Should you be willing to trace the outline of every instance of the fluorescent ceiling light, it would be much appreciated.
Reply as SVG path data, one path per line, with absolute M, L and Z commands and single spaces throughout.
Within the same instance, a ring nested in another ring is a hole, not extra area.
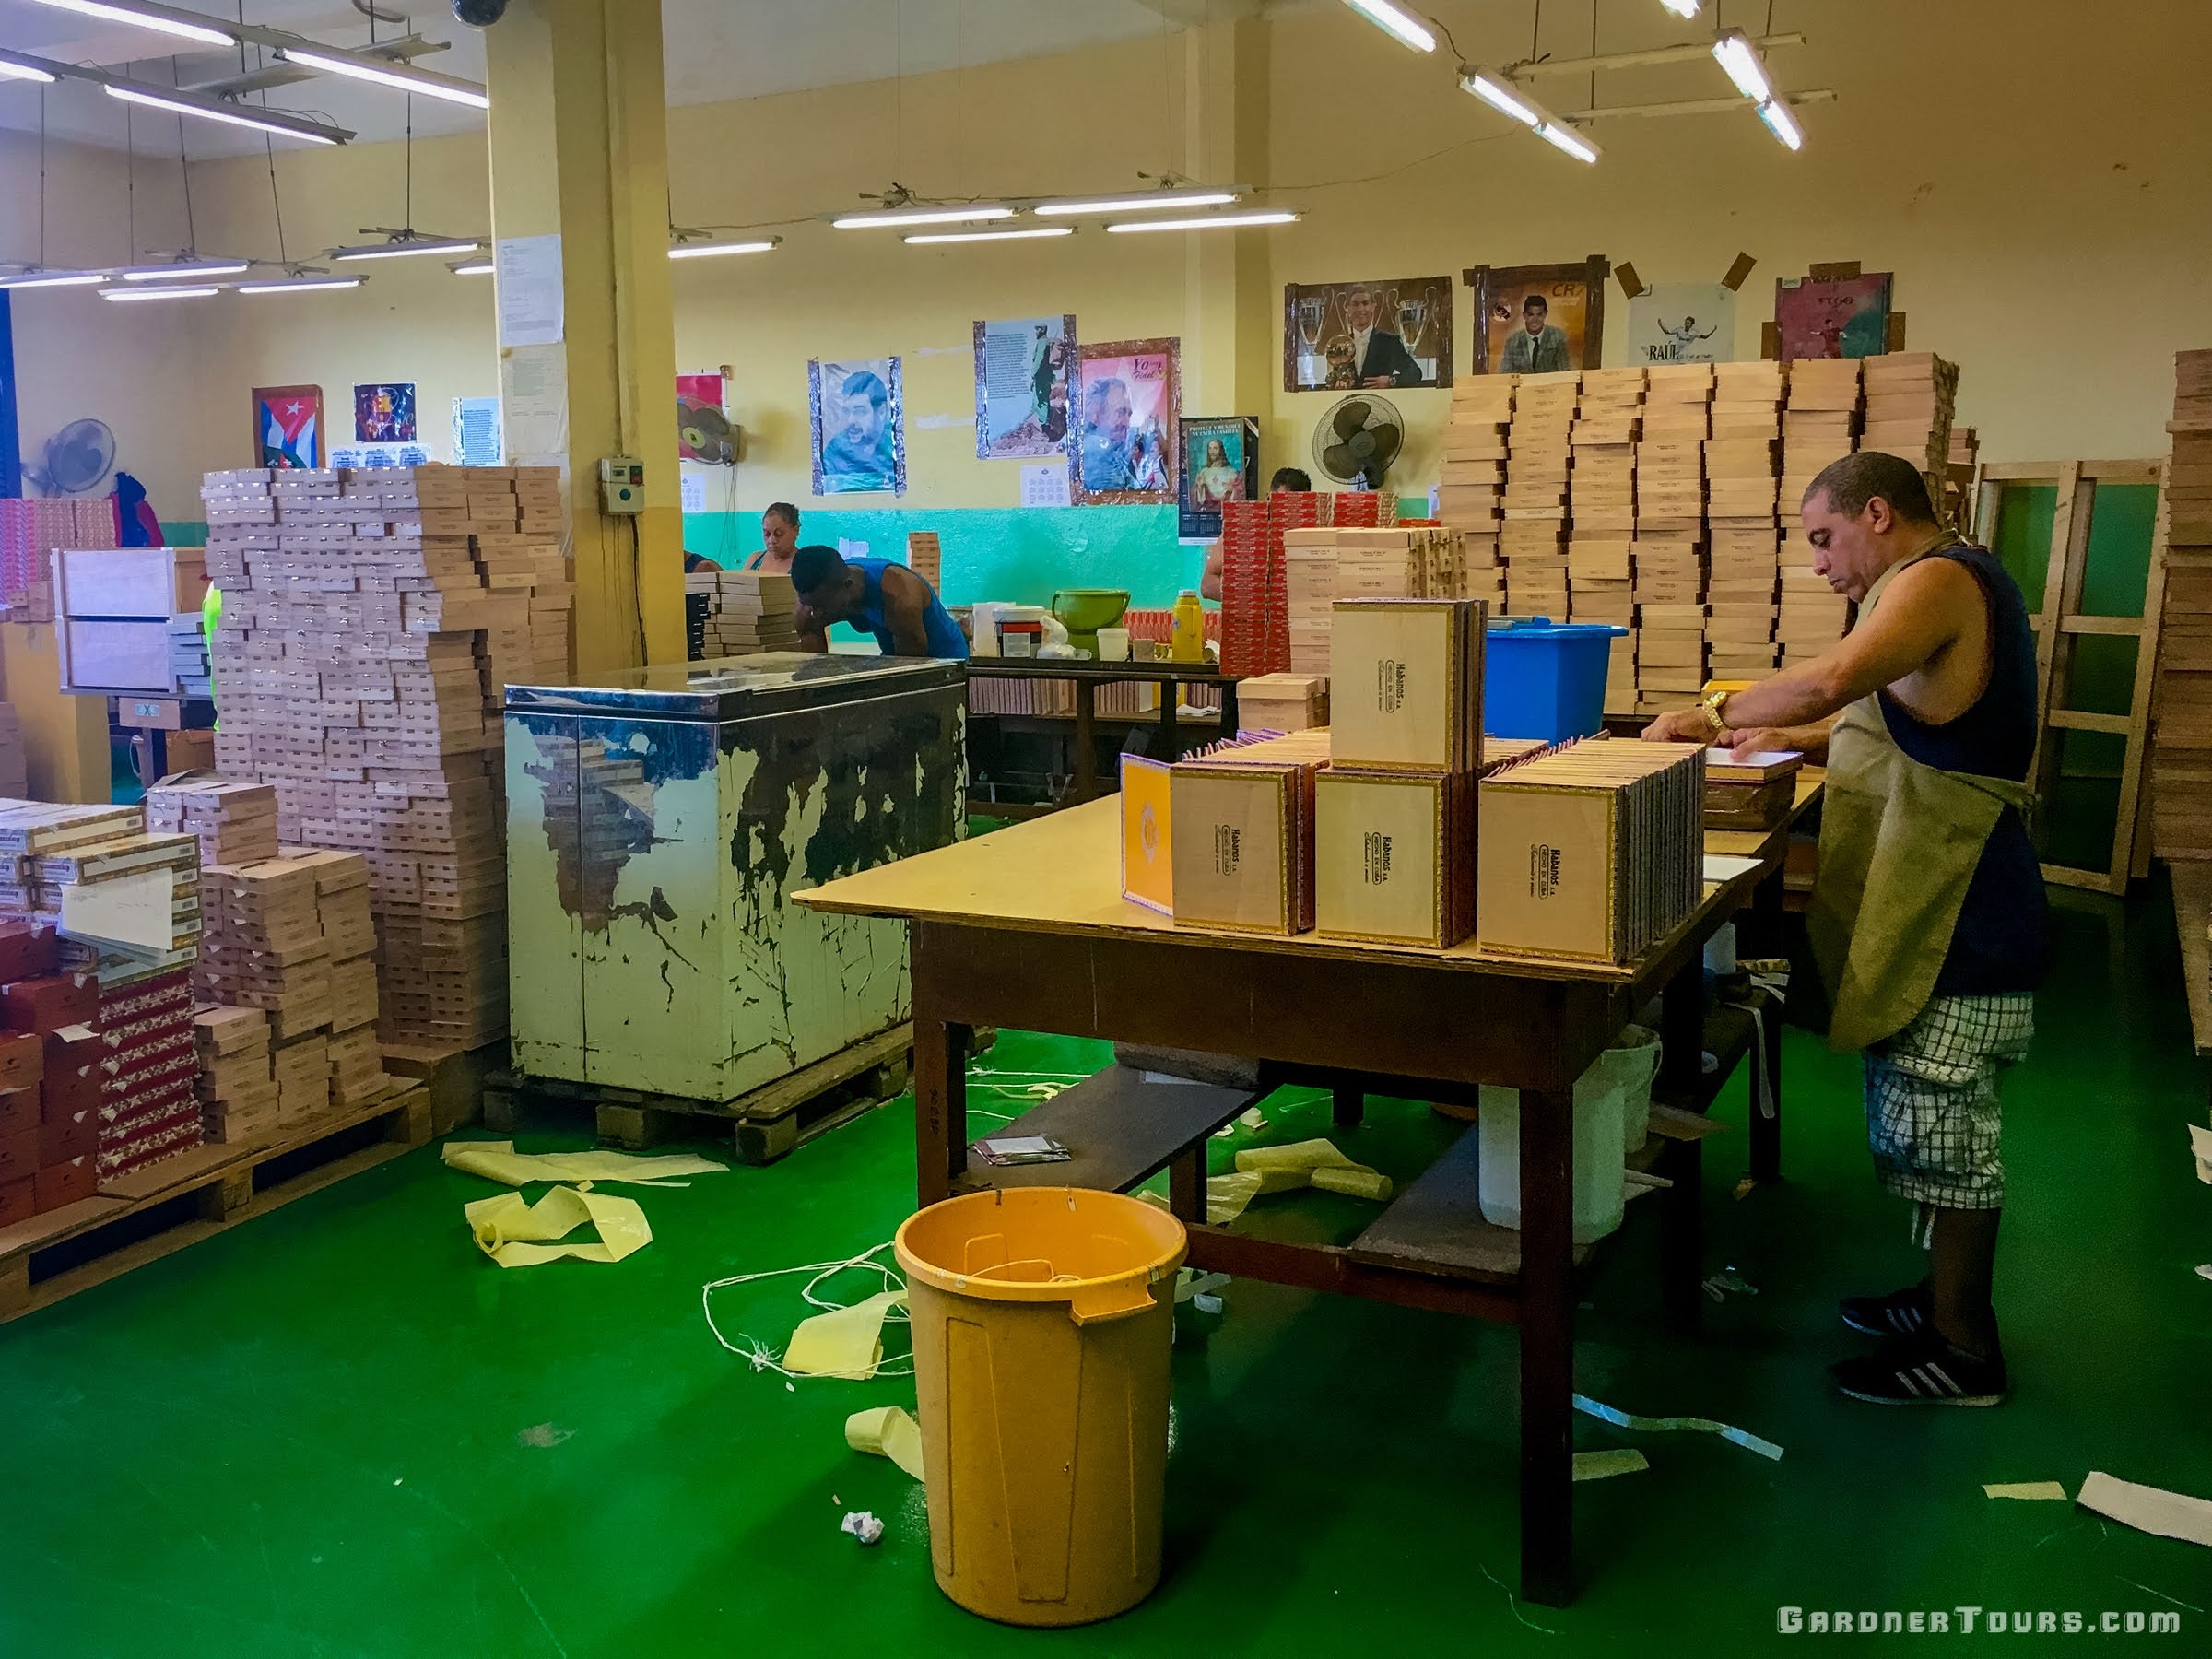
M 198 286 L 159 286 L 133 288 L 104 288 L 100 291 L 102 299 L 113 301 L 135 301 L 212 297 L 221 291 L 218 285 Z
M 770 252 L 778 247 L 782 240 L 779 237 L 755 241 L 717 242 L 706 241 L 673 244 L 669 249 L 668 257 L 672 260 L 707 258 Z
M 1757 106 L 1759 116 L 1775 136 L 1792 151 L 1801 150 L 1804 140 L 1802 132 L 1790 111 L 1780 100 L 1771 100 Z
M 159 6 L 112 3 L 108 0 L 34 0 L 34 3 L 115 23 L 142 28 L 209 45 L 229 47 L 238 43 L 236 35 L 214 25 L 216 20 Z
M 835 217 L 831 221 L 832 227 L 841 229 L 975 222 L 1003 219 L 1014 217 L 1014 209 L 1002 205 L 985 204 L 957 207 L 904 208 Z
M 1675 16 L 1688 19 L 1697 18 L 1701 8 L 1701 0 L 1661 0 L 1665 8 Z
M 1124 233 L 1187 230 L 1213 228 L 1253 228 L 1288 224 L 1298 221 L 1301 217 L 1300 213 L 1285 210 L 1264 210 L 1241 213 L 1195 216 L 1182 218 L 1117 223 L 1104 227 L 1109 233 Z
M 164 282 L 246 273 L 250 267 L 249 261 L 219 258 L 186 258 L 165 264 L 129 267 L 117 273 L 126 282 Z
M 904 237 L 902 241 L 911 245 L 957 243 L 1065 237 L 1074 234 L 1072 227 L 1049 227 L 1020 229 L 916 234 Z
M 1233 190 L 1210 190 L 1203 188 L 1044 202 L 1031 209 L 1039 217 L 1064 217 L 1104 215 L 1155 208 L 1194 207 L 1232 205 L 1241 199 L 1241 193 Z
M 262 294 L 335 290 L 359 288 L 367 279 L 358 276 L 335 276 L 318 273 L 300 275 L 278 280 L 238 284 L 235 291 L 243 294 Z
M 53 85 L 57 78 L 53 74 L 31 62 L 18 59 L 6 53 L 0 53 L 0 78 L 14 78 Z
M 1540 125 L 1544 118 L 1539 110 L 1523 97 L 1500 76 L 1488 70 L 1474 70 L 1462 76 L 1460 82 L 1462 88 L 1514 120 L 1533 128 Z
M 1436 38 L 1420 18 L 1392 0 L 1345 0 L 1349 6 L 1412 49 L 1426 53 L 1435 51 Z
M 352 137 L 353 133 L 310 119 L 270 112 L 249 112 L 245 106 L 233 106 L 187 92 L 159 91 L 109 81 L 103 85 L 108 96 L 134 103 L 329 146 L 340 145 Z
M 1740 29 L 1729 29 L 1717 36 L 1711 52 L 1740 92 L 1756 103 L 1767 103 L 1773 96 L 1773 89 L 1761 59 L 1747 36 Z
M 473 253 L 482 249 L 481 238 L 445 239 L 401 235 L 378 243 L 357 245 L 331 250 L 330 257 L 340 262 L 434 255 L 453 255 Z
M 1560 150 L 1585 163 L 1594 163 L 1601 153 L 1598 147 L 1572 126 L 1547 119 L 1535 128 L 1536 135 Z
M 463 260 L 449 266 L 452 274 L 458 276 L 480 276 L 494 274 L 494 262 L 488 258 Z
M 60 271 L 35 267 L 0 276 L 0 289 L 22 289 L 85 286 L 105 283 L 110 280 L 109 274 L 99 271 Z
M 461 78 L 418 68 L 400 62 L 315 45 L 280 47 L 278 54 L 282 59 L 329 73 L 481 110 L 488 110 L 490 102 L 487 90 L 480 85 Z

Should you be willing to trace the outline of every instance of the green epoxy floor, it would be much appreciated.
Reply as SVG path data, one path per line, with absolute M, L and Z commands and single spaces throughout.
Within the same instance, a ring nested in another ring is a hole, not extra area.
M 2188 1055 L 2170 911 L 2155 897 L 2068 905 L 2035 1055 L 2007 1086 L 2013 1194 L 2000 1296 L 2017 1395 L 2000 1411 L 1887 1412 L 1834 1397 L 1820 1368 L 1853 1347 L 1831 1300 L 1914 1276 L 1904 1208 L 1874 1188 L 1861 1138 L 1854 1065 L 1792 1035 L 1786 1184 L 1731 1198 L 1744 1150 L 1740 1087 L 1722 1108 L 1739 1130 L 1708 1142 L 1710 1265 L 1734 1265 L 1761 1293 L 1712 1307 L 1701 1344 L 1662 1332 L 1646 1251 L 1615 1253 L 1581 1323 L 1580 1386 L 1630 1411 L 1718 1416 L 1783 1444 L 1779 1465 L 1700 1435 L 1630 1436 L 1579 1419 L 1578 1444 L 1641 1446 L 1651 1471 L 1578 1488 L 1578 1538 L 1588 1587 L 1571 1609 L 1514 1608 L 1514 1352 L 1511 1330 L 1241 1283 L 1209 1342 L 1178 1351 L 1168 1581 L 1147 1606 L 1109 1625 L 1052 1635 L 998 1629 L 959 1613 L 931 1583 L 920 1489 L 888 1464 L 847 1453 L 840 1425 L 858 1406 L 912 1400 L 911 1382 L 785 1383 L 719 1349 L 700 1320 L 702 1280 L 842 1255 L 886 1238 L 909 1206 L 911 1109 L 894 1105 L 777 1165 L 640 1194 L 657 1238 L 627 1263 L 500 1271 L 469 1246 L 460 1206 L 492 1190 L 421 1150 L 0 1331 L 0 1653 L 29 1654 L 935 1654 L 1597 1651 L 1601 1642 L 1665 1654 L 1789 1651 L 1776 1607 L 2186 1610 L 2172 1652 L 2212 1648 L 2212 1552 L 2108 1525 L 2066 1505 L 1985 1500 L 1983 1481 L 2079 1480 L 2090 1469 L 2212 1496 L 2212 1193 L 2193 1180 L 2182 1122 L 2206 1111 L 2205 1073 Z M 1379 1104 L 1347 1148 L 1402 1175 L 1445 1133 L 1423 1108 Z M 781 1342 L 802 1311 L 787 1282 L 718 1300 L 725 1327 Z M 1102 1061 L 1098 1046 L 1009 1034 L 988 1065 L 1082 1070 Z M 1269 1139 L 1326 1131 L 1319 1105 L 1270 1111 Z M 837 1526 L 857 1506 L 888 1518 L 884 1545 L 864 1551 Z M 1303 1221 L 1323 1230 L 1357 1218 L 1356 1200 L 1318 1198 Z

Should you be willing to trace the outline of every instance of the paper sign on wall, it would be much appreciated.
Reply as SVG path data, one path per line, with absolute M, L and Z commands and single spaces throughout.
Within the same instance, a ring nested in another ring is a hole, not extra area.
M 1024 465 L 1021 469 L 1021 504 L 1025 507 L 1068 507 L 1071 503 L 1069 467 L 1064 460 Z
M 160 868 L 64 887 L 60 930 L 65 935 L 103 945 L 156 952 L 167 952 L 174 944 L 173 871 Z
M 707 511 L 705 477 L 697 472 L 687 472 L 681 476 L 679 485 L 681 511 L 686 513 L 701 513 Z
M 510 347 L 501 352 L 502 415 L 507 447 L 512 459 L 518 465 L 564 465 L 569 442 L 565 350 L 554 345 Z
M 499 239 L 495 253 L 498 313 L 498 340 L 501 347 L 559 345 L 565 338 L 565 305 L 560 234 L 553 233 L 540 236 Z
M 500 403 L 499 397 L 457 397 L 453 400 L 453 459 L 456 465 L 496 466 L 502 464 L 502 439 L 500 422 Z

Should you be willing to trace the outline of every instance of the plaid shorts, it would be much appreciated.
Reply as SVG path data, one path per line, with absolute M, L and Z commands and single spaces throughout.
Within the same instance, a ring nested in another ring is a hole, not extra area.
M 2032 993 L 1936 997 L 1906 1027 L 1864 1054 L 1865 1098 L 1871 1150 L 1878 1176 L 1891 1192 L 1917 1203 L 1958 1209 L 1991 1209 L 2003 1206 L 2004 1172 L 2000 1151 L 2001 1113 L 1997 1084 L 1999 1070 L 2025 1057 L 2034 1029 Z

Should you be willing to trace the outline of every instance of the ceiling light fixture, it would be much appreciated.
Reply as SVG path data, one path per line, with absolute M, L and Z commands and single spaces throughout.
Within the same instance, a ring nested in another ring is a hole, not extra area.
M 1426 53 L 1435 51 L 1436 37 L 1419 18 L 1391 0 L 1346 0 L 1346 4 L 1411 49 Z
M 349 262 L 407 257 L 469 254 L 478 252 L 484 246 L 481 238 L 439 238 L 424 236 L 410 229 L 385 232 L 385 241 L 331 249 L 328 256 L 334 260 Z M 382 227 L 363 233 L 382 231 Z
M 85 286 L 105 283 L 111 279 L 110 274 L 102 271 L 82 271 L 54 270 L 33 266 L 0 276 L 0 289 L 24 289 Z
M 124 268 L 116 273 L 124 281 L 134 283 L 157 283 L 182 280 L 200 280 L 213 276 L 243 274 L 249 270 L 251 261 L 219 258 L 203 258 L 188 253 L 168 263 Z
M 342 145 L 355 135 L 349 131 L 308 118 L 229 105 L 188 92 L 152 88 L 114 81 L 105 81 L 102 88 L 109 96 L 135 104 L 162 109 L 177 114 L 215 121 L 328 146 Z
M 485 87 L 465 79 L 415 67 L 401 62 L 314 44 L 284 46 L 276 50 L 281 59 L 332 74 L 480 110 L 488 110 L 491 103 Z
M 455 276 L 486 276 L 494 274 L 495 265 L 489 257 L 465 260 L 449 265 L 449 270 Z
M 218 285 L 189 286 L 171 285 L 122 288 L 112 288 L 100 289 L 100 298 L 112 301 L 133 301 L 203 298 L 214 296 L 222 290 Z
M 1218 189 L 1199 188 L 1129 194 L 1091 198 L 1054 200 L 1038 204 L 1031 211 L 1039 217 L 1103 216 L 1157 208 L 1190 208 L 1232 205 L 1242 198 L 1242 187 Z
M 981 222 L 1014 218 L 1014 208 L 999 204 L 978 204 L 953 207 L 929 206 L 902 208 L 833 217 L 830 221 L 833 228 L 846 229 Z
M 0 53 L 0 78 L 18 79 L 47 84 L 56 83 L 56 76 L 31 60 L 18 57 L 11 53 Z
M 235 291 L 247 295 L 340 290 L 360 288 L 367 279 L 359 276 L 338 276 L 321 271 L 299 270 L 281 279 L 238 284 Z
M 1262 210 L 1250 212 L 1195 216 L 1182 218 L 1117 223 L 1104 227 L 1109 233 L 1129 233 L 1187 230 L 1223 228 L 1255 228 L 1284 225 L 1301 219 L 1302 214 L 1287 210 Z
M 943 244 L 1066 237 L 1075 233 L 1072 227 L 1047 227 L 1043 228 L 996 230 L 926 233 L 908 235 L 901 240 L 909 245 Z
M 1537 136 L 1582 162 L 1594 163 L 1603 152 L 1572 124 L 1558 118 L 1510 83 L 1501 73 L 1487 69 L 1464 66 L 1460 77 L 1461 88 L 1513 120 L 1530 128 Z
M 1790 112 L 1777 96 L 1759 49 L 1741 29 L 1727 29 L 1717 35 L 1711 51 L 1739 92 L 1755 105 L 1759 119 L 1781 143 L 1794 152 L 1803 148 L 1803 134 Z
M 780 236 L 767 239 L 743 241 L 709 241 L 677 242 L 669 247 L 668 257 L 672 260 L 708 258 L 770 252 L 779 246 L 782 240 Z
M 236 34 L 216 26 L 214 19 L 157 5 L 125 4 L 118 0 L 32 0 L 36 4 L 121 24 L 141 28 L 204 44 L 228 48 L 239 42 Z

